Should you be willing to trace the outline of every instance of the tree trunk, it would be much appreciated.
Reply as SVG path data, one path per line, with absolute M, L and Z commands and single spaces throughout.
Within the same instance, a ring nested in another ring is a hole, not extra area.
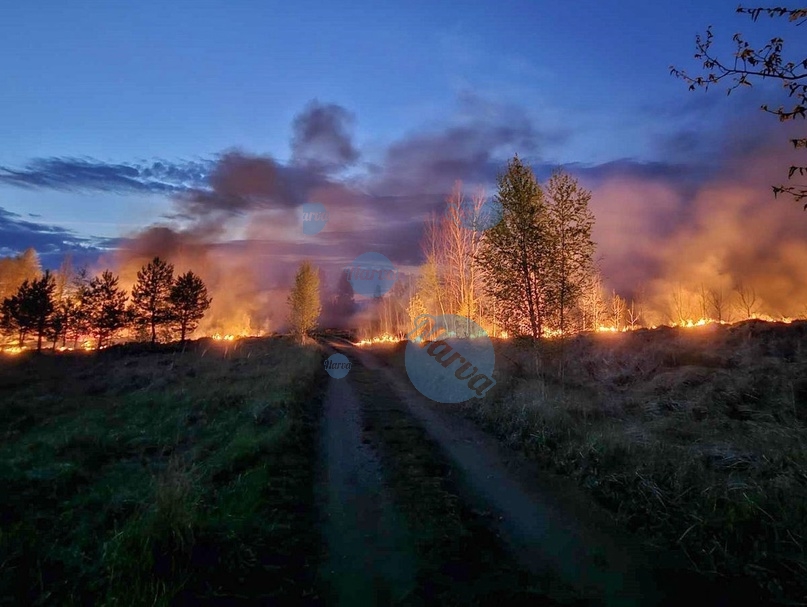
M 156 323 L 154 317 L 152 317 L 151 324 L 151 342 L 152 344 L 156 344 Z

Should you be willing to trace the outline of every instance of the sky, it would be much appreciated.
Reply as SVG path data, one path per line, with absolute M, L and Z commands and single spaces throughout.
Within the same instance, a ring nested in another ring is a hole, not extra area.
M 622 2 L 324 2 L 222 1 L 109 3 L 44 1 L 6 5 L 0 27 L 0 256 L 34 245 L 47 265 L 56 266 L 66 251 L 93 261 L 117 250 L 170 250 L 172 237 L 216 244 L 274 243 L 274 248 L 250 251 L 255 264 L 268 255 L 291 262 L 301 256 L 330 256 L 336 262 L 369 250 L 379 250 L 401 265 L 416 265 L 424 215 L 438 208 L 455 181 L 490 192 L 507 159 L 518 153 L 543 178 L 562 165 L 592 188 L 605 258 L 616 264 L 635 251 L 618 250 L 632 221 L 659 240 L 690 228 L 680 217 L 697 218 L 703 189 L 746 160 L 744 150 L 780 155 L 783 129 L 758 109 L 764 95 L 779 90 L 762 87 L 725 96 L 725 90 L 688 92 L 686 84 L 670 75 L 671 64 L 696 72 L 694 37 L 711 24 L 723 50 L 737 30 L 761 41 L 782 30 L 782 24 L 735 15 L 736 1 Z M 291 218 L 305 202 L 324 202 L 333 217 L 318 241 L 302 239 Z M 772 169 L 756 175 L 761 193 L 778 176 Z M 647 280 L 652 269 L 644 268 L 636 280 Z M 801 217 L 790 209 L 785 224 Z

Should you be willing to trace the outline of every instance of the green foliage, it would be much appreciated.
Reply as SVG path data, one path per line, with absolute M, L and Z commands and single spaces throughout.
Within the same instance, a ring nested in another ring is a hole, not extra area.
M 499 176 L 495 203 L 501 211 L 501 220 L 487 232 L 480 257 L 480 261 L 488 278 L 486 286 L 490 294 L 501 303 L 507 328 L 517 334 L 531 334 L 535 339 L 543 335 L 548 313 L 547 291 L 549 268 L 549 246 L 548 211 L 544 198 L 544 193 L 530 168 L 516 156 L 508 164 L 506 172 Z
M 293 334 L 301 339 L 316 328 L 321 311 L 320 296 L 320 281 L 318 273 L 308 260 L 301 263 L 295 278 L 295 284 L 288 298 L 289 312 L 289 323 Z
M 132 300 L 131 307 L 133 320 L 136 325 L 148 327 L 152 344 L 157 342 L 157 328 L 167 324 L 171 321 L 172 305 L 170 299 L 173 283 L 174 266 L 156 256 L 149 263 L 141 268 L 137 274 L 137 280 L 132 289 Z
M 197 327 L 210 305 L 212 298 L 208 297 L 208 292 L 203 280 L 192 272 L 188 271 L 177 278 L 170 290 L 169 301 L 171 308 L 171 321 L 180 333 L 181 343 L 185 341 L 187 334 L 192 333 Z
M 531 171 L 517 156 L 508 163 L 507 171 L 499 177 L 495 202 L 501 210 L 501 220 L 485 233 L 479 260 L 485 273 L 487 291 L 501 304 L 506 329 L 518 335 L 529 335 L 535 338 L 544 336 L 548 330 L 566 331 L 568 312 L 577 302 L 592 273 L 594 245 L 591 236 L 594 218 L 588 207 L 591 195 L 570 176 L 562 173 L 554 173 L 544 190 Z

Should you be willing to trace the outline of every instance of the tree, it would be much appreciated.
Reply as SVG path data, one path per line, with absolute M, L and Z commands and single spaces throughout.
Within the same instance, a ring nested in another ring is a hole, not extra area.
M 552 248 L 549 239 L 549 217 L 543 191 L 530 168 L 525 166 L 516 155 L 508 164 L 506 171 L 497 178 L 498 189 L 494 201 L 501 214 L 500 221 L 486 232 L 478 259 L 487 277 L 486 288 L 491 296 L 497 299 L 501 306 L 501 314 L 506 320 L 505 327 L 514 334 L 528 334 L 537 339 L 543 336 L 549 313 L 548 291 Z
M 8 333 L 17 333 L 18 347 L 22 347 L 29 329 L 29 325 L 22 315 L 21 303 L 19 294 L 4 299 L 0 310 L 1 317 L 0 322 L 4 331 Z M 29 285 L 26 281 L 19 290 L 28 289 Z
M 86 267 L 82 267 L 74 273 L 69 283 L 68 296 L 64 304 L 64 323 L 63 340 L 72 339 L 74 348 L 78 347 L 78 340 L 90 330 L 89 322 L 88 297 L 91 278 Z
M 756 310 L 757 298 L 755 289 L 751 286 L 746 286 L 741 282 L 736 285 L 735 290 L 738 296 L 739 301 L 737 306 L 744 316 L 745 319 L 749 319 L 753 317 Z
M 126 326 L 128 318 L 126 307 L 127 293 L 118 286 L 119 279 L 109 271 L 104 271 L 100 277 L 94 277 L 90 282 L 85 293 L 83 303 L 85 307 L 89 328 L 95 336 L 98 349 L 102 348 L 108 340 L 112 338 L 118 330 Z
M 171 314 L 171 320 L 180 333 L 180 341 L 184 344 L 187 334 L 191 333 L 197 328 L 200 321 L 209 307 L 212 299 L 208 297 L 208 291 L 202 279 L 189 270 L 177 278 L 170 291 L 169 298 Z
M 8 330 L 17 331 L 19 347 L 23 346 L 26 336 L 33 331 L 37 337 L 37 352 L 41 351 L 42 339 L 48 329 L 54 309 L 53 295 L 56 285 L 52 274 L 47 270 L 42 277 L 24 281 L 14 296 L 5 299 L 2 306 L 2 325 Z
M 719 322 L 731 322 L 730 305 L 729 298 L 727 297 L 722 288 L 715 288 L 710 290 L 709 297 L 714 316 L 712 317 Z
M 174 266 L 155 256 L 151 261 L 137 272 L 137 280 L 132 290 L 132 311 L 134 322 L 138 325 L 150 328 L 152 345 L 157 342 L 157 327 L 167 324 L 171 319 L 171 308 L 170 295 L 174 283 L 173 278 Z
M 15 294 L 23 282 L 27 280 L 30 282 L 41 275 L 41 265 L 36 251 L 32 248 L 28 248 L 23 253 L 12 258 L 6 258 L 0 259 L 0 301 Z
M 630 303 L 626 311 L 626 317 L 629 329 L 634 331 L 642 321 L 642 312 L 640 303 L 637 303 L 636 299 L 631 299 Z
M 728 93 L 742 86 L 751 86 L 756 79 L 780 81 L 789 98 L 793 99 L 793 105 L 788 108 L 781 105 L 775 110 L 764 104 L 761 109 L 778 117 L 780 121 L 807 117 L 807 59 L 784 56 L 784 38 L 776 37 L 756 49 L 739 32 L 731 38 L 735 44 L 733 59 L 726 61 L 715 56 L 712 51 L 714 36 L 710 25 L 703 36 L 697 35 L 695 58 L 702 62 L 705 75 L 692 77 L 684 71 L 671 66 L 671 73 L 689 83 L 690 90 L 700 87 L 706 89 L 727 79 L 730 83 Z M 789 23 L 801 26 L 807 19 L 807 9 L 769 8 L 747 8 L 739 7 L 736 12 L 748 15 L 755 23 L 762 14 L 772 18 L 787 18 Z M 774 197 L 781 193 L 789 195 L 798 201 L 807 197 L 807 185 L 772 186 Z M 806 166 L 790 166 L 788 174 L 788 180 L 795 175 L 804 176 L 807 171 Z M 796 138 L 790 140 L 795 149 L 807 148 L 807 138 Z
M 580 187 L 574 178 L 564 172 L 556 172 L 551 176 L 546 189 L 548 208 L 548 241 L 553 245 L 550 283 L 553 297 L 557 312 L 557 325 L 561 335 L 565 335 L 569 311 L 576 305 L 582 294 L 585 283 L 593 268 L 594 243 L 590 237 L 594 223 L 594 217 L 588 206 L 592 193 Z
M 612 327 L 618 331 L 622 330 L 624 321 L 628 312 L 627 301 L 614 291 L 612 291 L 611 306 Z
M 309 261 L 303 261 L 296 274 L 293 288 L 288 298 L 289 309 L 289 322 L 292 333 L 301 340 L 306 335 L 316 328 L 321 311 L 320 294 L 320 280 L 317 272 Z
M 31 281 L 27 299 L 23 301 L 23 306 L 28 308 L 28 313 L 32 321 L 32 328 L 35 332 L 37 337 L 37 352 L 41 351 L 43 338 L 49 329 L 54 310 L 54 295 L 56 284 L 54 276 L 47 270 L 42 277 Z
M 606 304 L 604 291 L 601 276 L 596 272 L 592 272 L 586 281 L 584 287 L 579 304 L 581 315 L 581 330 L 597 330 L 603 323 L 608 315 L 608 308 Z

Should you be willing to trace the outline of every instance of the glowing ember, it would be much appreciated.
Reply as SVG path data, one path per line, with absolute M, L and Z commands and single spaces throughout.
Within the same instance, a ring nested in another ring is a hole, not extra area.
M 356 344 L 362 346 L 375 344 L 382 343 L 396 343 L 402 341 L 398 337 L 387 334 L 382 335 L 382 336 L 364 340 L 362 340 Z
M 15 355 L 19 354 L 25 350 L 25 348 L 23 347 L 9 347 L 2 350 L 3 353 L 11 355 Z
M 211 338 L 217 341 L 234 341 L 236 338 L 236 336 L 232 334 L 226 334 L 222 335 L 222 334 L 217 333 L 211 336 L 213 337 Z

